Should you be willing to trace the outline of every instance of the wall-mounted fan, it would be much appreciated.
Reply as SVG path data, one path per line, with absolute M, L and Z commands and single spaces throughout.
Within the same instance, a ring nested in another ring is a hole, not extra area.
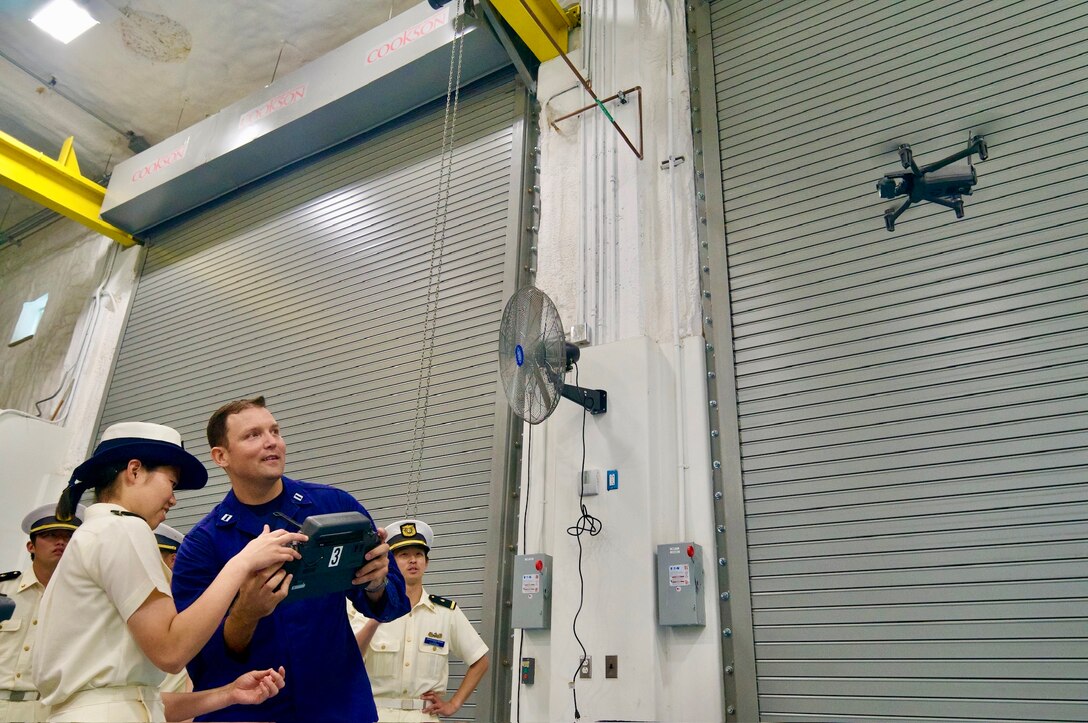
M 581 405 L 592 414 L 601 414 L 607 411 L 607 393 L 603 390 L 593 390 L 565 384 L 564 376 L 578 360 L 580 353 L 578 347 L 565 341 L 563 326 L 557 310 L 550 298 L 536 287 L 528 286 L 517 291 L 506 304 L 500 327 L 499 354 L 500 374 L 509 403 L 518 416 L 531 424 L 541 423 L 553 412 L 562 396 Z

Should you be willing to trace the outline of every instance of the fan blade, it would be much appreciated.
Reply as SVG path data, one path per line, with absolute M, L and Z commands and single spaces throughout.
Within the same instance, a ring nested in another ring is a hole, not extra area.
M 533 294 L 530 298 L 530 302 L 527 309 L 528 315 L 525 323 L 521 328 L 525 330 L 535 330 L 541 328 L 542 311 L 544 303 L 542 294 Z
M 546 370 L 538 367 L 534 369 L 532 378 L 534 386 L 538 389 L 541 397 L 543 401 L 543 405 L 549 412 L 554 409 L 558 402 L 558 398 L 555 393 L 556 389 L 556 385 L 548 380 Z

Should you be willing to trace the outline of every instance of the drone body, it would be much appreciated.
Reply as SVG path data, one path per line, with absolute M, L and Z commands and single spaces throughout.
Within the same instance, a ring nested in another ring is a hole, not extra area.
M 880 197 L 888 199 L 906 196 L 907 200 L 900 206 L 887 209 L 884 214 L 886 228 L 890 232 L 895 230 L 895 222 L 912 204 L 928 201 L 953 209 L 957 218 L 964 218 L 963 195 L 971 195 L 973 186 L 977 185 L 977 174 L 969 158 L 976 151 L 983 162 L 988 158 L 988 147 L 983 137 L 976 136 L 971 139 L 966 149 L 939 161 L 919 168 L 914 161 L 910 146 L 906 144 L 899 145 L 898 152 L 903 168 L 907 170 L 887 174 L 876 184 Z M 965 168 L 947 168 L 953 163 L 964 158 L 968 158 L 968 164 Z

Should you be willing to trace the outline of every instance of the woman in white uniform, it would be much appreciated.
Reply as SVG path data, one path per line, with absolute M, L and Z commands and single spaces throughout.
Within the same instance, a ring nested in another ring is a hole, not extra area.
M 94 487 L 96 500 L 73 537 L 41 602 L 39 645 L 33 664 L 33 676 L 43 702 L 51 706 L 50 721 L 165 721 L 167 715 L 158 688 L 167 672 L 179 672 L 212 636 L 242 583 L 253 572 L 300 556 L 290 545 L 307 539 L 298 533 L 265 530 L 228 563 L 202 596 L 180 615 L 176 610 L 152 529 L 161 523 L 175 502 L 174 489 L 199 489 L 207 483 L 207 472 L 199 460 L 183 449 L 179 433 L 166 426 L 144 423 L 120 423 L 107 428 L 92 457 L 76 468 L 57 506 L 57 518 L 68 519 L 85 489 Z M 192 705 L 168 712 L 171 719 L 187 718 L 221 706 L 230 691 L 205 691 L 179 699 Z M 256 680 L 239 678 L 237 695 L 267 698 L 282 682 L 282 672 L 260 671 Z

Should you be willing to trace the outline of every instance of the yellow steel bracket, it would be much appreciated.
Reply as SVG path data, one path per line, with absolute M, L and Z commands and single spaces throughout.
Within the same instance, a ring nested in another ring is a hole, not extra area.
M 58 160 L 53 160 L 0 130 L 0 184 L 34 201 L 126 246 L 131 246 L 138 242 L 134 237 L 101 219 L 100 212 L 106 189 L 83 176 L 80 171 L 73 146 L 73 138 L 69 137 L 64 143 Z
M 580 5 L 577 11 L 564 11 L 555 0 L 526 0 L 540 22 L 536 23 L 519 0 L 492 0 L 492 5 L 497 9 L 504 19 L 534 54 L 539 61 L 543 62 L 559 56 L 554 45 L 559 46 L 561 52 L 567 52 L 568 44 L 568 32 L 580 15 Z

